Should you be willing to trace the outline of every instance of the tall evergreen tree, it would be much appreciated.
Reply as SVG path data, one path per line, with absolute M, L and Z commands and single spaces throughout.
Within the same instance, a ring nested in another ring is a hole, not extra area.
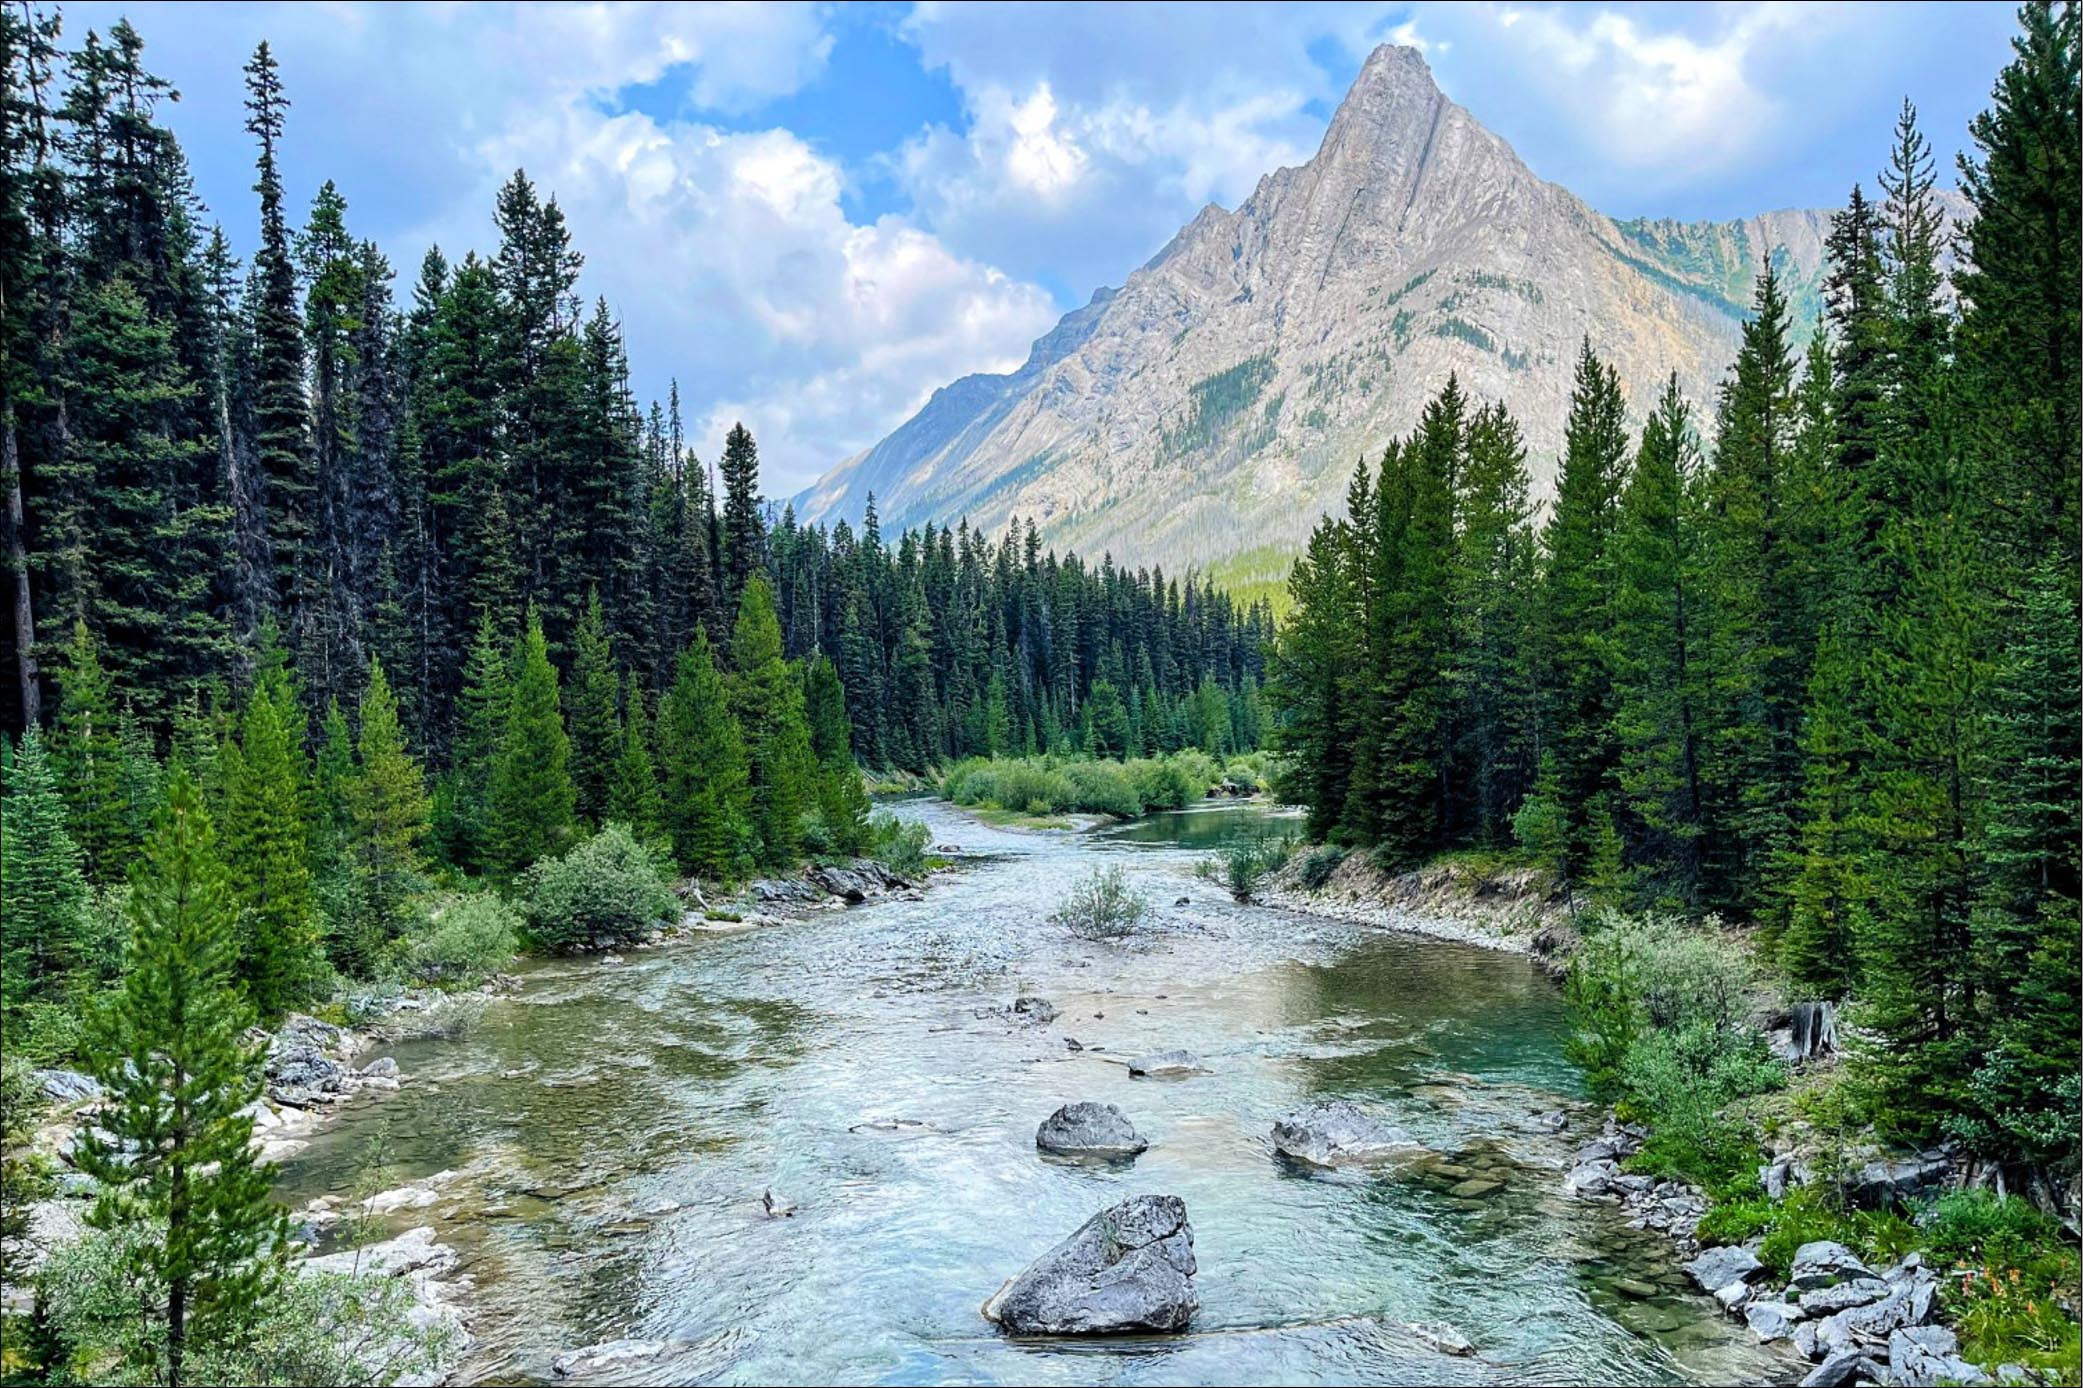
M 381 662 L 372 660 L 360 711 L 356 772 L 347 787 L 349 856 L 368 899 L 371 917 L 389 933 L 400 923 L 404 899 L 418 881 L 422 869 L 421 844 L 427 831 L 429 807 L 423 772 L 406 747 L 397 704 Z
M 646 838 L 664 831 L 664 803 L 650 746 L 651 734 L 644 693 L 632 680 L 626 694 L 627 715 L 620 733 L 617 759 L 607 793 L 605 816 L 608 821 L 624 823 Z
M 591 593 L 574 637 L 569 722 L 573 777 L 578 815 L 590 822 L 598 822 L 605 808 L 610 780 L 620 749 L 618 701 L 619 683 L 612 641 L 606 630 L 598 589 Z
M 504 725 L 487 788 L 491 843 L 494 866 L 508 873 L 518 873 L 538 859 L 562 851 L 573 835 L 576 797 L 570 773 L 571 746 L 563 722 L 557 672 L 550 661 L 541 621 L 531 613 L 510 660 L 513 682 Z
M 859 853 L 866 844 L 870 803 L 852 749 L 844 687 L 832 662 L 821 654 L 811 658 L 804 676 L 805 714 L 818 775 L 816 802 L 819 816 L 832 850 L 842 853 Z
M 236 1345 L 280 1275 L 287 1242 L 286 1213 L 270 1197 L 271 1178 L 253 1149 L 251 1106 L 262 1094 L 261 1054 L 243 1039 L 252 1014 L 236 983 L 235 898 L 200 791 L 186 768 L 177 766 L 168 779 L 166 806 L 133 874 L 129 903 L 132 931 L 120 992 L 91 1018 L 85 1051 L 89 1069 L 110 1095 L 78 1149 L 77 1161 L 103 1188 L 89 1220 L 99 1228 L 130 1230 L 127 1271 L 145 1292 L 137 1309 L 146 1326 L 133 1342 L 141 1361 L 130 1367 L 147 1381 L 177 1385 L 187 1381 L 190 1345 Z
M 732 649 L 734 671 L 729 684 L 730 708 L 743 734 L 748 774 L 750 816 L 762 866 L 783 868 L 799 856 L 804 814 L 816 805 L 816 771 L 799 683 L 786 664 L 770 585 L 757 573 L 749 578 L 742 592 Z
M 83 620 L 76 622 L 59 683 L 60 694 L 50 750 L 52 762 L 67 803 L 71 833 L 84 857 L 86 871 L 95 879 L 108 880 L 122 870 L 130 844 L 122 805 L 121 756 L 114 692 L 100 659 L 99 646 Z
M 239 972 L 254 1007 L 262 1019 L 273 1019 L 307 1002 L 318 980 L 319 950 L 306 804 L 311 778 L 304 751 L 304 720 L 297 695 L 284 672 L 265 675 L 249 696 L 240 721 L 235 763 L 229 770 L 224 803 L 224 852 L 230 868 L 233 899 L 240 912 Z
M 690 644 L 680 653 L 675 680 L 661 707 L 657 727 L 657 758 L 664 799 L 664 823 L 680 868 L 693 876 L 732 881 L 751 859 L 756 838 L 752 827 L 746 747 L 705 633 L 698 627 Z
M 65 825 L 65 812 L 39 729 L 27 729 L 7 769 L 4 799 L 5 834 L 0 836 L 0 1005 L 12 1019 L 16 1008 L 38 994 L 49 995 L 80 962 L 87 898 L 79 851 Z

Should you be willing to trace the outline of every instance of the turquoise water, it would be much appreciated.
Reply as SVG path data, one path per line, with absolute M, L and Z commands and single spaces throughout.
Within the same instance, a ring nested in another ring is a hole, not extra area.
M 1575 1076 L 1559 1058 L 1559 993 L 1522 958 L 1235 904 L 1191 867 L 1226 836 L 1283 827 L 1259 805 L 1223 805 L 1096 833 L 996 831 L 934 801 L 904 806 L 969 857 L 917 901 L 892 901 L 628 954 L 626 963 L 546 961 L 460 1037 L 397 1046 L 406 1089 L 353 1109 L 283 1170 L 283 1195 L 295 1201 L 457 1171 L 433 1207 L 397 1215 L 395 1227 L 430 1222 L 464 1254 L 478 1340 L 465 1379 L 541 1381 L 555 1352 L 616 1337 L 687 1340 L 673 1382 L 950 1382 L 1727 1382 L 1783 1376 L 1784 1367 L 1679 1285 L 1664 1246 L 1555 1191 L 1572 1138 L 1525 1131 L 1527 1115 L 1576 1100 Z M 1006 1341 L 977 1314 L 988 1294 L 1096 1210 L 1138 1191 L 1180 1194 L 1194 1225 L 1202 1307 L 1191 1335 L 1086 1345 Z M 1308 1174 L 1273 1156 L 1267 1134 L 1280 1112 L 1319 1095 L 1376 1103 L 1441 1153 L 1444 1169 L 1380 1177 Z M 1034 1126 L 1061 1102 L 1117 1102 L 1154 1143 L 1127 1171 L 1052 1164 L 1036 1156 Z M 1151 930 L 1124 945 L 1083 942 L 1046 919 L 1079 874 L 1118 863 L 1155 906 Z M 1200 1053 L 1210 1073 L 1179 1081 L 1130 1080 L 1126 1057 L 1176 1045 Z M 1403 1327 L 1444 1320 L 1476 1345 L 1477 1358 L 1446 1358 Z M 995 1011 L 1022 993 L 1048 997 L 1063 1014 L 1048 1027 L 1019 1026 Z M 1472 1176 L 1499 1184 L 1481 1199 L 1447 1193 Z M 766 1190 L 798 1212 L 771 1220 L 760 1205 Z

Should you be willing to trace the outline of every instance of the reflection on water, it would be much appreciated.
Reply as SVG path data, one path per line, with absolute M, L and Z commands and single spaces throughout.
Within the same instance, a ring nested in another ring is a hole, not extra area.
M 1291 824 L 1255 805 L 1222 805 L 1094 834 L 997 832 L 932 801 L 913 803 L 936 839 L 990 855 L 938 880 L 922 902 L 891 902 L 629 955 L 629 963 L 544 962 L 461 1039 L 399 1045 L 406 1089 L 353 1110 L 283 1171 L 285 1199 L 352 1190 L 377 1163 L 388 1185 L 455 1170 L 436 1205 L 397 1218 L 435 1224 L 476 1278 L 474 1378 L 542 1379 L 556 1351 L 620 1337 L 690 1342 L 669 1371 L 674 1382 L 1723 1382 L 1766 1377 L 1782 1367 L 1678 1285 L 1666 1248 L 1555 1192 L 1566 1144 L 1524 1120 L 1574 1100 L 1575 1077 L 1559 1059 L 1560 999 L 1523 959 L 1235 904 L 1190 868 L 1224 838 Z M 1195 1227 L 1202 1311 L 1189 1337 L 1092 1345 L 1005 1342 L 977 1314 L 986 1295 L 1095 1210 L 1140 1190 L 1182 1195 Z M 1380 1179 L 1307 1174 L 1273 1158 L 1267 1131 L 1296 1102 L 1332 1094 L 1378 1103 L 1442 1155 L 1430 1167 Z M 1154 933 L 1127 946 L 1080 943 L 1045 920 L 1075 876 L 1100 861 L 1122 863 L 1158 907 Z M 1078 1098 L 1118 1103 L 1154 1144 L 1132 1167 L 1108 1169 L 1040 1161 L 1033 1130 L 1053 1107 Z M 1175 1045 L 1197 1051 L 1210 1073 L 1183 1081 L 1130 1080 L 1125 1057 Z M 1403 1327 L 1445 1320 L 1477 1345 L 1477 1358 L 1442 1357 Z M 1063 1014 L 1049 1027 L 1019 1026 L 994 1010 L 1027 992 L 1049 997 Z M 798 1213 L 770 1220 L 760 1204 L 767 1190 Z

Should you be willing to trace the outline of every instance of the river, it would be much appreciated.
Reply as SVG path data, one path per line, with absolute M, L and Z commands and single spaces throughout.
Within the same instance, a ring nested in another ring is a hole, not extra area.
M 476 1339 L 460 1380 L 539 1382 L 556 1352 L 621 1337 L 691 1342 L 672 1367 L 673 1382 L 1652 1383 L 1767 1381 L 1786 1367 L 1684 1286 L 1660 1238 L 1624 1229 L 1612 1210 L 1559 1195 L 1560 1162 L 1593 1119 L 1586 1108 L 1559 1139 L 1525 1120 L 1580 1097 L 1560 1050 L 1560 992 L 1521 957 L 1234 903 L 1191 866 L 1228 836 L 1294 827 L 1258 804 L 1223 805 L 1087 832 L 996 830 L 939 801 L 902 805 L 965 855 L 923 895 L 599 959 L 538 962 L 460 1037 L 396 1045 L 406 1088 L 352 1107 L 282 1169 L 281 1195 L 294 1202 L 457 1172 L 433 1206 L 393 1216 L 394 1227 L 431 1223 L 462 1254 Z M 1074 1344 L 1003 1339 L 977 1313 L 986 1296 L 1098 1209 L 1139 1191 L 1183 1196 L 1194 1228 L 1201 1310 L 1190 1335 Z M 1297 1102 L 1332 1095 L 1379 1105 L 1453 1164 L 1424 1179 L 1312 1173 L 1272 1154 L 1269 1125 Z M 1035 1125 L 1059 1104 L 1081 1098 L 1119 1104 L 1154 1145 L 1126 1171 L 1058 1164 L 1036 1154 Z M 1073 880 L 1100 863 L 1120 863 L 1156 907 L 1152 929 L 1129 943 L 1084 943 L 1046 920 Z M 1172 1046 L 1197 1051 L 1209 1073 L 1181 1080 L 1130 1079 L 1126 1057 Z M 1475 1357 L 1446 1357 L 1405 1327 L 1443 1321 L 1475 1344 Z M 1023 993 L 1047 997 L 1063 1014 L 1048 1026 L 1020 1025 L 997 1011 Z M 1480 1199 L 1447 1193 L 1472 1177 L 1501 1185 Z M 768 1190 L 795 1215 L 767 1217 Z

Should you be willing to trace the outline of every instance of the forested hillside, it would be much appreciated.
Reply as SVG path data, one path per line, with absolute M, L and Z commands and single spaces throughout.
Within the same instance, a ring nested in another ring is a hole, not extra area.
M 1393 867 L 1466 846 L 1523 849 L 1585 901 L 1745 923 L 1792 996 L 1852 1003 L 1864 1110 L 1891 1137 L 1951 1140 L 1998 1162 L 2074 1171 L 2078 1093 L 2078 186 L 2076 10 L 2033 5 L 1960 173 L 1972 214 L 1957 245 L 1963 265 L 1947 293 L 1934 164 L 1906 105 L 1874 199 L 1856 187 L 1831 225 L 1824 319 L 1801 352 L 1782 287 L 1768 266 L 1731 372 L 1711 403 L 1686 400 L 1674 377 L 1635 435 L 1617 373 L 1586 344 L 1576 364 L 1555 506 L 1535 522 L 1518 422 L 1447 379 L 1416 429 L 1356 476 L 1344 515 L 1323 521 L 1295 570 L 1270 693 L 1313 838 L 1368 849 Z M 1588 1027 L 1646 1015 L 1638 977 L 1609 999 L 1578 998 Z M 1690 1054 L 1693 1093 L 1710 1093 L 1734 1040 L 1708 1038 Z M 1593 1079 L 1621 1084 L 1611 1053 Z

